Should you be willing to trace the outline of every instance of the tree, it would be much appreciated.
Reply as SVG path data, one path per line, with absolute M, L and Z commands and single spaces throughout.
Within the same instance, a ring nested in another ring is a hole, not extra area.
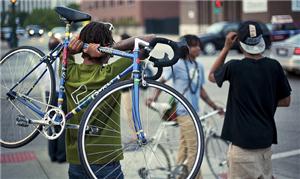
M 80 8 L 79 4 L 75 3 L 70 3 L 67 7 L 77 10 L 80 10 Z
M 32 12 L 25 21 L 24 24 L 24 25 L 28 25 L 32 24 L 39 25 L 47 30 L 50 30 L 54 27 L 60 26 L 64 26 L 64 24 L 59 18 L 59 17 L 54 10 L 48 9 L 34 9 Z

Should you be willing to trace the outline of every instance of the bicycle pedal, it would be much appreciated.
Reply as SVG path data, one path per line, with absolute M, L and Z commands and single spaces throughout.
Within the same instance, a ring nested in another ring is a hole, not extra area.
M 22 115 L 18 115 L 16 119 L 16 124 L 19 126 L 24 127 L 28 127 L 30 123 L 30 120 L 26 118 L 26 117 Z

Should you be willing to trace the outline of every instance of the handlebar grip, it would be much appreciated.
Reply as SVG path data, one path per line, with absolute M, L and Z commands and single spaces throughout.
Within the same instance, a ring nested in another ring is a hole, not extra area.
M 153 76 L 149 77 L 145 77 L 144 79 L 149 80 L 155 80 L 159 79 L 162 74 L 163 70 L 163 67 L 157 67 L 158 69 L 157 73 Z
M 160 44 L 165 44 L 171 47 L 174 53 L 174 55 L 172 59 L 167 59 L 165 58 L 161 59 L 157 59 L 153 57 L 151 57 L 153 62 L 154 62 L 155 66 L 164 67 L 171 66 L 175 64 L 179 59 L 181 55 L 179 48 L 176 42 L 173 41 L 168 39 L 159 37 L 152 40 L 149 44 L 149 48 L 152 49 L 157 45 L 155 44 L 162 43 Z

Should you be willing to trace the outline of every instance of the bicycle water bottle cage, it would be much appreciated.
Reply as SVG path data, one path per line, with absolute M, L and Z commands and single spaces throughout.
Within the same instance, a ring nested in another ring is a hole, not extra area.
M 85 95 L 85 97 L 81 99 L 78 98 L 87 92 L 87 88 L 86 85 L 82 85 L 80 86 L 79 87 L 79 88 L 75 90 L 75 91 L 71 93 L 71 97 L 75 104 L 79 105 L 80 103 L 86 99 L 96 91 L 97 90 L 94 90 L 90 93 L 87 95 Z M 75 94 L 80 90 L 82 89 L 83 87 L 84 91 L 79 93 L 80 94 Z
M 85 21 L 91 20 L 91 16 L 89 14 L 78 11 L 70 8 L 59 6 L 55 8 L 55 11 L 60 15 L 61 19 L 68 23 L 73 23 Z

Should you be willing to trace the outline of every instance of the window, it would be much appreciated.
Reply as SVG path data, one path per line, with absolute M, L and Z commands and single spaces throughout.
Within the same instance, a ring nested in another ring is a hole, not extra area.
M 124 3 L 124 1 L 123 0 L 119 0 L 118 3 L 121 7 Z
M 114 7 L 114 0 L 111 0 L 110 2 L 110 6 L 113 7 Z
M 130 5 L 134 3 L 134 0 L 128 0 L 128 4 Z

